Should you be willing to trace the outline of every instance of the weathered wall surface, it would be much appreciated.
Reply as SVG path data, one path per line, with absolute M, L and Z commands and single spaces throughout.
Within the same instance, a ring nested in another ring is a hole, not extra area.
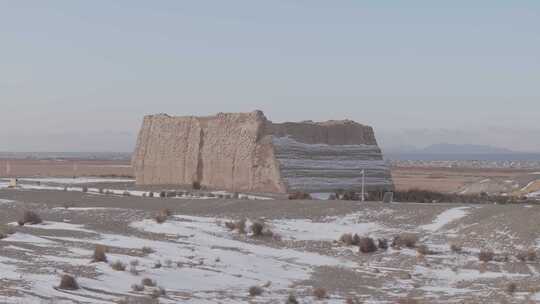
M 220 114 L 208 117 L 172 117 L 162 114 L 145 117 L 139 136 L 133 162 L 137 183 L 143 185 L 191 185 L 195 180 L 208 187 L 236 191 L 265 192 L 284 192 L 298 190 L 313 192 L 330 192 L 338 189 L 357 190 L 361 188 L 361 171 L 366 168 L 366 183 L 368 187 L 387 188 L 392 186 L 389 167 L 384 161 L 372 128 L 350 121 L 332 121 L 321 123 L 308 122 L 275 124 L 267 120 L 262 112 L 257 111 L 250 113 Z
M 367 190 L 380 189 L 389 189 L 393 188 L 389 164 L 384 161 L 372 128 L 350 121 L 332 121 L 320 123 L 309 122 L 295 123 L 273 124 L 267 128 L 273 135 L 273 142 L 276 157 L 280 164 L 281 176 L 289 191 L 300 190 L 310 192 L 332 192 L 340 189 L 360 191 L 362 183 L 362 170 L 365 170 L 365 184 Z
M 286 192 L 279 176 L 279 169 L 273 151 L 271 138 L 263 136 L 267 118 L 260 112 L 234 114 L 220 114 L 210 117 L 172 117 L 165 115 L 155 115 L 145 117 L 139 136 L 133 162 L 138 184 L 147 185 L 191 185 L 195 180 L 207 186 L 237 191 L 270 192 Z

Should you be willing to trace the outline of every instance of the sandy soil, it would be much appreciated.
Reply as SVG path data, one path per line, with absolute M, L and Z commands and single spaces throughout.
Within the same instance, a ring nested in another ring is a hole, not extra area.
M 125 197 L 68 191 L 2 189 L 0 193 L 0 225 L 8 226 L 15 233 L 0 241 L 0 303 L 42 303 L 45 299 L 68 303 L 113 303 L 127 297 L 147 300 L 154 289 L 134 292 L 130 286 L 149 276 L 167 291 L 159 298 L 161 303 L 281 303 L 293 292 L 301 303 L 344 303 L 349 296 L 369 303 L 393 303 L 405 299 L 415 299 L 419 303 L 525 303 L 540 300 L 537 288 L 540 284 L 540 265 L 537 260 L 522 262 L 516 258 L 517 252 L 538 247 L 540 206 L 519 205 L 393 204 L 336 201 L 234 200 Z M 360 253 L 358 247 L 335 242 L 345 232 L 388 239 L 405 232 L 417 235 L 421 244 L 425 244 L 435 253 L 424 255 L 408 248 L 382 250 L 369 254 Z M 223 222 L 243 218 L 254 221 L 261 218 L 278 237 L 254 237 L 226 229 Z M 90 263 L 95 244 L 103 244 L 109 247 L 110 262 L 120 260 L 127 264 L 137 259 L 137 273 L 113 271 L 106 263 Z M 33 210 L 40 214 L 46 224 L 20 227 L 12 224 L 21 216 L 23 210 Z M 63 272 L 77 277 L 82 289 L 71 292 L 53 289 Z M 152 218 L 162 208 L 171 209 L 172 214 L 164 224 L 157 224 Z M 478 261 L 479 250 L 492 250 L 496 260 L 485 263 Z M 326 288 L 329 298 L 319 301 L 313 297 L 312 290 L 319 287 Z M 264 290 L 262 296 L 252 297 L 247 293 L 249 286 L 259 286 Z M 517 292 L 507 293 L 509 282 L 516 283 Z M 462 253 L 453 252 L 449 244 L 460 244 Z M 149 254 L 141 250 L 146 245 L 155 251 Z M 159 268 L 154 265 L 159 261 L 164 265 Z
M 65 177 L 82 176 L 133 176 L 133 171 L 129 161 L 107 160 L 45 160 L 23 159 L 0 159 L 0 177 L 26 176 L 61 176 Z
M 457 192 L 461 191 L 468 186 L 482 181 L 488 179 L 515 180 L 519 182 L 521 177 L 532 172 L 531 170 L 488 169 L 483 169 L 445 168 L 432 168 L 394 167 L 392 170 L 392 175 L 395 186 L 397 190 L 404 191 L 411 189 L 417 189 L 447 192 Z

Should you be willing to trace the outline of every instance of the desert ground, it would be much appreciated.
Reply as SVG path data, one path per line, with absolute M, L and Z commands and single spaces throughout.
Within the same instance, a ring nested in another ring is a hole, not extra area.
M 400 191 L 404 191 L 412 189 L 418 189 L 442 192 L 468 194 L 484 192 L 492 194 L 526 195 L 540 190 L 540 170 L 528 169 L 462 168 L 418 167 L 392 167 L 392 176 L 396 190 Z
M 18 189 L 7 189 L 7 180 L 0 181 L 0 221 L 3 237 L 0 241 L 0 303 L 284 303 L 290 297 L 301 303 L 530 303 L 540 301 L 540 264 L 535 256 L 538 245 L 540 205 L 482 205 L 426 204 L 337 201 L 292 201 L 245 195 L 235 199 L 222 192 L 175 191 L 167 198 L 149 197 L 149 190 L 135 187 L 132 180 L 99 177 L 85 178 L 20 178 Z M 376 246 L 354 245 L 348 237 L 340 241 L 341 236 L 348 233 L 373 238 Z M 18 226 L 25 210 L 33 211 L 41 217 L 43 223 Z M 58 289 L 61 278 L 65 273 L 75 278 L 80 288 L 76 290 Z M 106 247 L 106 261 L 92 262 L 97 244 Z M 246 218 L 246 232 L 240 232 L 232 224 Z M 259 235 L 251 229 L 252 223 L 263 223 L 263 233 Z M 388 248 L 377 248 L 379 238 L 388 240 Z M 393 247 L 391 242 L 397 236 L 401 236 Z M 167 213 L 160 221 L 155 215 Z

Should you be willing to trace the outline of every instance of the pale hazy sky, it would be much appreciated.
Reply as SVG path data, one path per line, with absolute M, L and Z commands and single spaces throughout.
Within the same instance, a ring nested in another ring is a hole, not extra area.
M 0 151 L 38 150 L 43 151 L 129 151 L 132 147 L 143 115 L 162 112 L 177 115 L 262 110 L 274 121 L 319 120 L 348 118 L 374 126 L 384 147 L 412 144 L 420 146 L 440 142 L 486 144 L 540 152 L 540 1 L 467 0 L 441 1 L 319 1 L 315 0 L 293 1 L 221 1 L 104 1 L 48 1 L 0 1 Z

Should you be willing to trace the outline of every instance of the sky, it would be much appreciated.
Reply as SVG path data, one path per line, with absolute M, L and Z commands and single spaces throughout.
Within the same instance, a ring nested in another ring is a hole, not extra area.
M 540 1 L 467 0 L 441 1 L 344 1 L 294 0 L 160 1 L 0 0 L 0 151 L 132 151 L 143 115 L 157 113 L 176 115 L 207 115 L 222 112 L 243 112 L 261 109 L 274 122 L 310 120 L 351 119 L 374 127 L 381 146 L 389 150 L 407 146 L 421 147 L 437 143 L 484 144 L 524 151 L 540 151 Z

